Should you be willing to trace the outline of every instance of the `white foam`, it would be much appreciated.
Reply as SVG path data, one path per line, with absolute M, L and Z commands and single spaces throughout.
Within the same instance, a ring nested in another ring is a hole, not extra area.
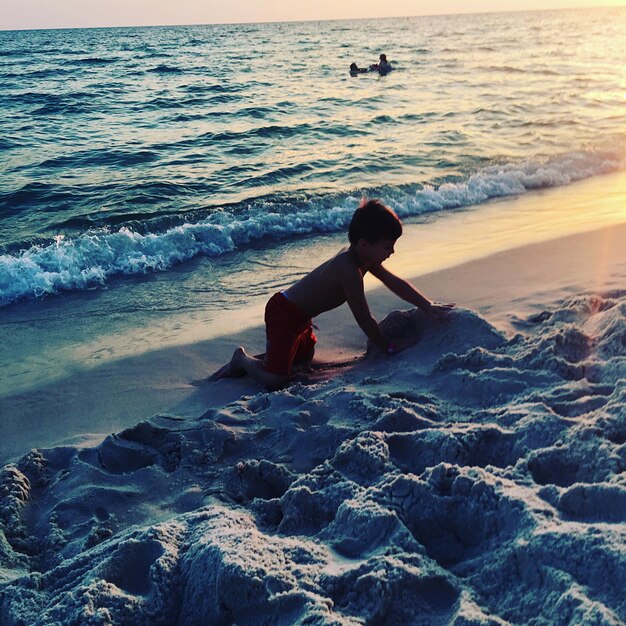
M 0 307 L 24 298 L 38 297 L 70 290 L 92 289 L 103 285 L 113 276 L 163 271 L 199 255 L 219 256 L 261 240 L 284 240 L 302 235 L 338 232 L 346 229 L 359 198 L 347 196 L 329 209 L 325 201 L 313 201 L 292 213 L 278 212 L 269 204 L 263 203 L 243 216 L 225 210 L 219 211 L 196 223 L 186 223 L 161 232 L 137 233 L 125 227 L 116 232 L 91 231 L 74 238 L 58 237 L 53 244 L 34 246 L 18 253 L 0 255 Z M 520 194 L 533 189 L 563 185 L 588 177 L 626 169 L 626 159 L 614 154 L 589 151 L 562 155 L 540 162 L 511 163 L 486 167 L 472 175 L 465 182 L 445 183 L 438 187 L 417 185 L 411 188 L 387 189 L 388 201 L 402 219 L 431 212 L 479 204 L 493 198 Z

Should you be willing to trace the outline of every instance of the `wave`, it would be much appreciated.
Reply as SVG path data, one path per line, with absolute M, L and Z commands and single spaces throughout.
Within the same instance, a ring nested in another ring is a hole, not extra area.
M 149 59 L 156 58 L 171 58 L 175 55 L 159 51 L 151 51 L 145 50 L 145 54 L 141 58 Z M 135 46 L 125 46 L 123 50 L 135 51 Z
M 181 74 L 185 71 L 181 68 L 176 66 L 167 65 L 165 64 L 161 64 L 157 66 L 147 70 L 148 73 L 169 74 Z
M 154 152 L 147 149 L 133 150 L 105 149 L 107 150 L 85 150 L 74 154 L 51 158 L 41 162 L 37 166 L 38 169 L 60 170 L 84 167 L 98 167 L 105 166 L 128 167 L 137 164 L 146 164 L 158 160 L 159 156 Z
M 206 120 L 210 118 L 228 118 L 234 115 L 230 111 L 219 110 L 215 111 L 209 111 L 198 113 L 184 113 L 174 114 L 170 117 L 165 116 L 161 119 L 165 122 L 185 122 L 201 120 Z
M 19 81 L 26 79 L 30 80 L 35 79 L 40 79 L 66 75 L 72 74 L 73 70 L 64 68 L 51 68 L 35 70 L 26 72 L 22 70 L 11 72 L 4 71 L 0 67 L 0 79 L 4 80 L 17 79 L 16 81 L 19 85 Z
M 219 83 L 209 84 L 203 83 L 197 83 L 181 86 L 181 91 L 186 91 L 194 93 L 237 93 L 242 91 L 242 87 L 234 85 L 226 85 Z
M 76 91 L 64 93 L 36 92 L 27 92 L 7 95 L 6 99 L 19 106 L 34 106 L 39 108 L 30 111 L 30 113 L 42 115 L 47 114 L 53 114 L 65 111 L 73 111 L 85 109 L 89 107 L 93 107 L 94 94 L 87 91 Z
M 502 72 L 510 74 L 532 74 L 550 76 L 560 76 L 562 73 L 546 68 L 539 68 L 519 67 L 508 65 L 491 65 L 487 66 L 479 66 L 477 69 L 488 72 Z
M 87 57 L 85 58 L 75 58 L 65 62 L 67 62 L 73 65 L 99 66 L 112 64 L 116 63 L 120 60 L 119 58 L 95 57 Z
M 160 111 L 170 109 L 193 107 L 198 103 L 198 100 L 194 98 L 190 98 L 183 100 L 176 97 L 171 97 L 169 98 L 160 96 L 142 103 L 139 109 L 143 110 L 144 109 Z
M 0 194 L 0 215 L 5 212 L 9 214 L 15 211 L 23 208 L 27 209 L 36 203 L 42 204 L 45 203 L 68 202 L 75 196 L 77 192 L 67 188 L 63 189 L 56 185 L 49 183 L 36 181 L 28 183 L 15 191 L 4 194 Z
M 91 289 L 105 284 L 111 277 L 162 271 L 200 255 L 217 257 L 258 242 L 284 240 L 305 235 L 340 232 L 346 228 L 359 198 L 351 193 L 339 196 L 314 198 L 297 204 L 268 199 L 216 211 L 194 223 L 184 222 L 160 232 L 132 228 L 127 225 L 114 232 L 108 229 L 87 232 L 74 238 L 58 236 L 53 242 L 0 256 L 0 307 L 26 298 L 35 298 L 71 290 Z M 445 183 L 438 186 L 418 184 L 384 189 L 384 196 L 402 219 L 438 211 L 454 209 L 479 204 L 494 198 L 521 194 L 530 190 L 566 185 L 575 181 L 606 173 L 626 169 L 626 158 L 610 153 L 576 152 L 551 158 L 545 161 L 499 164 L 482 168 L 463 181 Z
M 16 140 L 8 137 L 0 137 L 0 151 L 2 151 L 20 147 L 23 145 Z
M 66 115 L 70 114 L 75 115 L 85 113 L 91 110 L 93 106 L 86 103 L 70 102 L 65 103 L 56 103 L 44 106 L 30 111 L 31 115 L 41 116 Z
M 259 139 L 277 140 L 303 136 L 335 136 L 342 137 L 348 135 L 354 136 L 368 134 L 367 130 L 360 128 L 348 128 L 343 124 L 331 122 L 323 122 L 316 124 L 303 122 L 291 124 L 273 124 L 261 125 L 245 130 L 227 130 L 216 132 L 207 132 L 190 139 L 183 139 L 175 143 L 152 146 L 156 149 L 166 149 L 171 146 L 196 148 L 207 146 L 212 146 L 217 143 L 225 144 L 226 148 L 239 152 L 248 140 Z M 266 112 L 271 113 L 273 108 L 249 107 L 243 109 L 227 111 L 213 111 L 202 117 L 213 116 L 211 117 L 230 116 L 237 118 L 253 117 L 259 120 Z M 182 119 L 186 119 L 189 115 L 184 113 Z M 234 147 L 229 147 L 233 143 L 237 143 Z M 381 123 L 374 120 L 373 123 Z

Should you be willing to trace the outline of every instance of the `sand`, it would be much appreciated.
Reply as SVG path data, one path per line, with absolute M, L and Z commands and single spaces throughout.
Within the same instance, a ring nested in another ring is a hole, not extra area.
M 459 305 L 444 323 L 405 315 L 417 344 L 398 355 L 362 357 L 363 339 L 344 309 L 318 318 L 323 343 L 318 356 L 323 362 L 352 361 L 348 367 L 315 371 L 281 391 L 268 393 L 249 381 L 196 382 L 226 359 L 235 341 L 262 348 L 262 328 L 107 365 L 108 377 L 96 369 L 53 384 L 65 416 L 51 405 L 52 389 L 41 389 L 41 402 L 25 392 L 1 400 L 4 427 L 17 430 L 26 405 L 46 423 L 2 444 L 3 459 L 13 459 L 0 472 L 0 624 L 430 624 L 619 624 L 626 621 L 626 384 L 626 223 L 507 251 L 415 279 L 428 296 Z M 404 305 L 391 295 L 375 289 L 368 295 L 377 318 Z M 95 399 L 87 428 L 80 393 Z M 129 371 L 143 372 L 133 388 L 122 384 Z M 47 447 L 61 437 L 78 436 L 63 446 Z M 395 313 L 384 324 L 401 328 Z

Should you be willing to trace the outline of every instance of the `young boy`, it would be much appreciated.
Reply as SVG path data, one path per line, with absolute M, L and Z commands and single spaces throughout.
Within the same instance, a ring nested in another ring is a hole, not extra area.
M 213 375 L 212 379 L 241 376 L 247 374 L 272 389 L 279 388 L 289 379 L 292 364 L 312 360 L 317 339 L 313 331 L 312 318 L 347 302 L 357 323 L 367 336 L 381 351 L 392 354 L 397 347 L 385 337 L 369 310 L 364 291 L 363 277 L 369 271 L 399 297 L 433 315 L 445 314 L 454 305 L 436 305 L 416 290 L 412 285 L 383 268 L 382 263 L 394 253 L 395 242 L 402 235 L 402 226 L 397 214 L 377 200 L 364 200 L 354 214 L 349 227 L 349 247 L 319 266 L 286 290 L 273 295 L 266 305 L 265 316 L 267 343 L 264 358 L 248 355 L 242 347 L 236 349 L 230 362 Z

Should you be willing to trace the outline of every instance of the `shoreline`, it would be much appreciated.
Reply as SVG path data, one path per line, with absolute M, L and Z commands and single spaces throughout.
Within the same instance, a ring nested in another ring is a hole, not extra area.
M 117 278 L 101 289 L 74 292 L 19 304 L 3 309 L 0 348 L 0 397 L 37 389 L 77 373 L 129 357 L 214 339 L 259 325 L 268 295 L 287 287 L 314 267 L 320 259 L 332 256 L 347 243 L 344 233 L 337 233 L 295 241 L 278 241 L 265 247 L 237 251 L 220 258 L 198 257 L 169 271 Z M 626 173 L 622 172 L 579 181 L 563 187 L 536 190 L 518 196 L 498 198 L 472 208 L 425 215 L 416 221 L 408 220 L 395 254 L 386 263 L 387 268 L 405 278 L 421 276 L 522 246 L 624 222 L 623 206 L 626 202 Z M 378 285 L 366 277 L 366 290 Z
M 424 623 L 499 625 L 506 623 L 618 624 L 626 619 L 622 579 L 626 570 L 625 397 L 626 225 L 506 253 L 423 280 L 470 290 L 487 314 L 459 306 L 440 322 L 414 311 L 392 313 L 380 322 L 391 338 L 394 329 L 418 343 L 393 356 L 372 353 L 347 368 L 315 373 L 279 391 L 266 392 L 242 379 L 200 385 L 172 413 L 144 418 L 102 439 L 79 437 L 64 447 L 33 450 L 0 472 L 0 613 L 15 623 L 83 623 L 86 616 L 105 615 L 110 623 L 209 623 L 268 624 L 312 622 L 334 626 L 390 620 L 395 624 Z M 190 371 L 207 361 L 207 344 L 168 352 L 174 359 L 149 373 L 172 383 L 171 365 L 186 357 Z M 351 343 L 339 315 L 320 319 L 321 333 L 338 332 L 336 351 Z M 584 276 L 557 275 L 578 254 L 591 267 Z M 606 285 L 610 293 L 580 294 L 581 281 L 592 276 L 594 292 Z M 488 321 L 499 314 L 517 332 L 505 333 Z M 475 285 L 461 284 L 473 276 L 480 276 Z M 533 272 L 547 279 L 533 283 Z M 146 387 L 144 402 L 155 390 Z
M 263 348 L 264 328 L 258 325 L 241 330 L 234 335 L 219 336 L 209 340 L 167 348 L 105 363 L 99 367 L 86 369 L 39 387 L 0 398 L 3 434 L 0 440 L 0 463 L 19 457 L 33 447 L 46 447 L 78 437 L 90 442 L 156 414 L 166 413 L 188 418 L 196 417 L 208 409 L 222 406 L 244 394 L 259 391 L 253 382 L 242 380 L 222 381 L 218 384 L 197 384 L 227 360 L 236 345 L 243 344 L 254 350 Z M 625 223 L 508 250 L 450 268 L 411 278 L 418 288 L 431 298 L 440 301 L 455 301 L 459 307 L 473 309 L 505 332 L 513 332 L 516 319 L 555 303 L 566 295 L 592 290 L 605 291 L 623 286 L 626 273 L 626 227 Z M 361 331 L 354 323 L 347 306 L 316 317 L 320 338 L 316 360 L 327 362 L 349 360 L 363 353 L 366 341 Z M 391 310 L 406 308 L 403 302 L 383 288 L 367 291 L 373 315 L 380 320 Z M 22 433 L 16 441 L 14 433 Z M 28 429 L 22 428 L 27 419 Z

